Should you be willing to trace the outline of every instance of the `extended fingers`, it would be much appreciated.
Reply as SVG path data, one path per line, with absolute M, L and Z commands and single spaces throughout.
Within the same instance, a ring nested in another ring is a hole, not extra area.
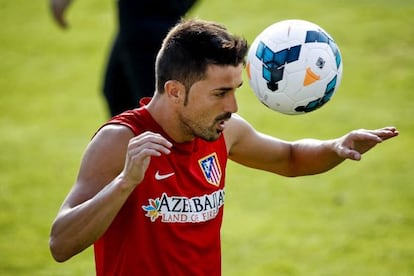
M 393 137 L 398 136 L 399 134 L 398 130 L 395 127 L 391 126 L 389 127 L 385 127 L 376 131 L 376 133 L 382 140 L 386 140 Z
M 381 142 L 393 137 L 398 136 L 399 133 L 395 127 L 389 126 L 391 127 L 386 127 L 374 130 L 368 130 L 362 129 L 351 132 L 351 135 L 353 139 L 362 141 L 363 140 L 370 141 Z
M 373 131 L 362 129 L 358 130 L 356 130 L 351 132 L 348 137 L 348 141 L 349 140 L 353 142 L 360 141 L 371 141 L 379 143 L 383 140 L 381 138 L 379 135 L 379 131 L 377 130 Z

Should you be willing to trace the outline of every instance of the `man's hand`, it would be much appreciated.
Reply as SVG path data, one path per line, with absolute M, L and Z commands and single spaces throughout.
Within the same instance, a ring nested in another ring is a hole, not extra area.
M 64 17 L 64 14 L 67 8 L 71 2 L 73 0 L 49 0 L 49 3 L 52 14 L 55 20 L 59 26 L 63 28 L 67 28 L 68 25 L 67 22 Z
M 381 142 L 396 136 L 399 134 L 395 127 L 385 127 L 380 129 L 374 130 L 367 130 L 363 129 L 351 131 L 351 132 L 338 139 L 336 147 L 337 152 L 339 156 L 346 159 L 357 160 L 357 161 L 361 159 L 361 155 L 368 151 L 376 145 Z
M 133 138 L 129 142 L 126 157 L 125 165 L 121 175 L 124 181 L 135 185 L 143 180 L 144 176 L 149 164 L 151 157 L 157 157 L 163 154 L 169 154 L 172 143 L 170 142 L 159 134 L 150 132 L 145 132 Z

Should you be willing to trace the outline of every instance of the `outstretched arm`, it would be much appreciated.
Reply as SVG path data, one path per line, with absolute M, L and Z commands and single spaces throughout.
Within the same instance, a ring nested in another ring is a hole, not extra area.
M 347 159 L 358 161 L 361 159 L 362 155 L 378 144 L 388 139 L 398 135 L 398 131 L 393 127 L 387 127 L 374 130 L 368 130 L 362 129 L 352 131 L 339 138 L 330 140 L 324 140 L 306 139 L 297 141 L 292 143 L 291 157 L 293 161 L 291 170 L 294 172 L 293 176 L 299 175 L 314 174 L 321 173 L 331 169 Z
M 381 142 L 398 135 L 398 131 L 393 127 L 387 127 L 375 130 L 364 130 L 364 129 L 352 131 L 340 138 L 328 140 L 306 139 L 290 142 L 284 141 L 258 132 L 249 124 L 239 116 L 234 116 L 229 122 L 228 128 L 225 132 L 227 147 L 229 151 L 229 158 L 238 163 L 254 168 L 268 171 L 287 176 L 295 176 L 308 175 L 320 173 L 327 171 L 338 165 L 346 159 L 357 160 L 361 160 L 361 155 L 368 151 L 376 145 Z
M 70 4 L 72 0 L 49 0 L 49 4 L 53 17 L 58 25 L 63 28 L 65 28 L 68 26 L 67 22 L 64 17 L 64 14 Z

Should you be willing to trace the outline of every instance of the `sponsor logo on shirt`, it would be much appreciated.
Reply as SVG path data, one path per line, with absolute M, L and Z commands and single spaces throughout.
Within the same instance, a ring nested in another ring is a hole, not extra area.
M 142 209 L 146 212 L 145 216 L 149 218 L 153 223 L 158 219 L 165 223 L 195 223 L 204 222 L 215 218 L 218 214 L 220 209 L 224 204 L 224 190 L 220 189 L 210 194 L 190 198 L 178 196 L 169 196 L 164 192 L 161 197 L 153 199 L 148 199 L 148 205 L 143 205 Z
M 216 152 L 211 154 L 203 158 L 198 161 L 206 180 L 211 184 L 217 186 L 221 185 L 220 184 L 221 176 L 222 175 Z

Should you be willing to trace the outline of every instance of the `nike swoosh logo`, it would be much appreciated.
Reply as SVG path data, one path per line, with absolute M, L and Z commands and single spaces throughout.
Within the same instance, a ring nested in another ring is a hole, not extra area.
M 168 178 L 174 175 L 175 174 L 174 172 L 166 174 L 160 174 L 158 170 L 155 175 L 155 179 L 158 180 L 163 180 Z

